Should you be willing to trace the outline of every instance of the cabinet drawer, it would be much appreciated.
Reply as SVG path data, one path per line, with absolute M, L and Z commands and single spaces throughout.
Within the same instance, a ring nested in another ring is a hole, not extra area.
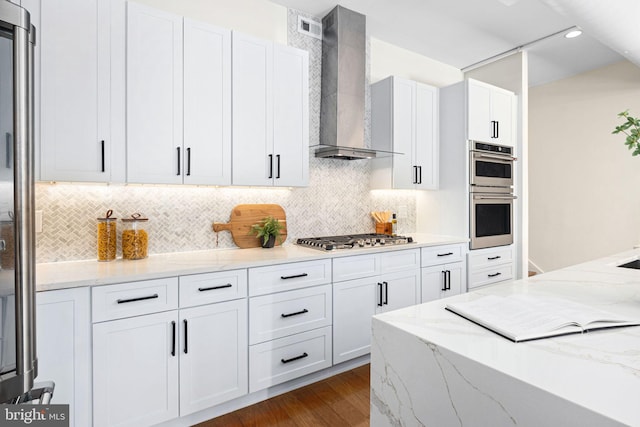
M 273 386 L 331 366 L 332 345 L 331 340 L 331 327 L 322 328 L 267 342 L 251 346 L 249 350 L 249 391 L 253 392 Z
M 169 278 L 93 287 L 92 292 L 92 314 L 94 323 L 109 320 L 141 315 L 175 309 L 178 307 L 178 277 Z
M 441 264 L 455 262 L 463 260 L 464 250 L 463 245 L 458 244 L 454 245 L 447 245 L 421 248 L 421 266 L 424 267 Z
M 331 259 L 324 260 L 293 263 L 254 268 L 249 269 L 249 295 L 254 296 L 296 289 L 323 284 L 331 283 Z
M 379 254 L 371 254 L 369 255 L 364 255 L 334 258 L 333 261 L 333 282 L 337 282 L 374 276 L 380 274 L 381 269 L 380 258 Z
M 247 296 L 247 270 L 234 270 L 230 271 L 182 276 L 179 279 L 179 298 L 181 308 L 242 298 Z
M 250 320 L 249 333 L 250 345 L 326 326 L 330 326 L 332 321 L 332 285 L 325 285 L 251 298 L 249 304 L 249 316 Z
M 386 273 L 398 271 L 404 271 L 410 269 L 419 268 L 421 260 L 420 251 L 419 249 L 412 249 L 414 250 L 393 251 L 380 254 L 381 260 L 381 273 Z
M 513 270 L 513 264 L 503 264 L 496 266 L 473 270 L 469 268 L 469 280 L 468 287 L 469 289 L 502 281 L 512 279 L 514 275 Z
M 513 263 L 513 247 L 509 246 L 486 249 L 470 251 L 468 256 L 469 258 L 469 269 L 478 269 L 496 265 Z

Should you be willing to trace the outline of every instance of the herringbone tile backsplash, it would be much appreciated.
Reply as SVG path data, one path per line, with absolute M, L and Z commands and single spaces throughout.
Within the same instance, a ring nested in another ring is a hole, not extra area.
M 282 205 L 287 215 L 288 243 L 300 237 L 374 232 L 374 224 L 369 213 L 374 210 L 386 210 L 406 212 L 406 216 L 399 219 L 399 234 L 415 232 L 416 216 L 416 197 L 413 191 L 369 191 L 370 164 L 367 160 L 354 161 L 316 159 L 311 149 L 309 187 L 296 189 L 135 185 L 52 184 L 42 183 L 36 184 L 36 209 L 43 210 L 43 232 L 36 235 L 37 262 L 49 262 L 96 259 L 96 217 L 103 217 L 108 209 L 112 209 L 115 217 L 122 218 L 138 212 L 149 218 L 146 228 L 149 234 L 149 254 L 235 247 L 228 231 L 214 233 L 211 227 L 213 222 L 228 222 L 232 208 L 237 204 L 256 203 L 274 203 Z M 299 34 L 296 29 L 298 12 L 289 9 L 289 44 L 310 51 L 310 146 L 317 145 L 319 140 L 321 45 L 319 40 Z M 369 94 L 367 90 L 365 125 L 365 145 L 369 145 L 370 136 Z M 119 236 L 123 227 L 118 220 Z

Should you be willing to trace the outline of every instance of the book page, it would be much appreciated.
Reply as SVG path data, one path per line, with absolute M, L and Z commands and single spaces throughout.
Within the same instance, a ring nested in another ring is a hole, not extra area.
M 523 294 L 504 297 L 496 296 L 485 296 L 472 301 L 448 304 L 447 309 L 515 341 L 579 332 L 589 328 L 616 326 L 640 323 L 629 319 L 625 319 L 618 315 L 567 300 L 556 298 L 535 296 Z

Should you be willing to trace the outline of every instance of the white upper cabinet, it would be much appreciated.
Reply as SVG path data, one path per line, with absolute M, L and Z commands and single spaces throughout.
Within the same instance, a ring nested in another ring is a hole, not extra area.
M 229 185 L 231 181 L 231 31 L 184 18 L 184 137 L 185 163 L 183 167 L 185 184 Z
M 467 82 L 468 139 L 508 146 L 514 146 L 513 135 L 516 103 L 515 95 L 511 92 L 470 78 Z
M 112 121 L 120 119 L 118 113 L 123 111 L 124 106 L 112 110 L 111 102 L 117 101 L 118 96 L 111 92 L 125 89 L 117 68 L 112 66 L 112 52 L 117 62 L 117 49 L 124 50 L 112 37 L 111 30 L 118 31 L 120 23 L 115 22 L 123 16 L 120 9 L 124 2 L 89 0 L 48 0 L 40 2 L 41 21 L 38 38 L 41 62 L 41 91 L 40 180 L 86 181 L 103 182 L 124 180 L 123 156 L 124 150 L 124 140 Z
M 281 186 L 306 186 L 308 182 L 308 116 L 308 52 L 290 47 L 275 45 L 271 42 L 233 32 L 233 64 L 232 119 L 233 136 L 232 181 L 234 185 Z
M 373 161 L 372 188 L 419 189 L 438 189 L 439 158 L 438 89 L 421 83 L 392 76 L 372 85 L 371 93 L 372 99 L 372 145 L 376 150 L 398 153 L 388 157 L 377 158 Z
M 130 2 L 128 6 L 127 35 L 127 181 L 137 183 L 195 184 L 230 185 L 231 124 L 231 36 L 230 31 L 187 19 L 167 12 Z

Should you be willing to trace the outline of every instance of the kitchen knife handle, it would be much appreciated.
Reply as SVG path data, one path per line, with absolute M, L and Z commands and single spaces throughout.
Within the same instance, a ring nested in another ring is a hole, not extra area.
M 276 169 L 276 177 L 274 178 L 279 179 L 280 177 L 280 163 L 281 165 L 280 159 L 281 157 L 279 153 L 278 155 L 276 155 L 277 168 Z
M 171 356 L 175 356 L 176 342 L 176 322 L 174 321 L 171 322 L 172 326 L 172 345 Z
M 178 176 L 181 175 L 181 172 L 180 147 L 176 147 L 177 151 L 177 174 Z
M 273 155 L 271 154 L 268 155 L 269 159 L 269 174 L 268 178 L 270 179 L 273 178 Z
M 388 282 L 384 281 L 386 282 L 382 282 L 384 285 L 384 295 L 385 295 L 383 304 L 386 305 L 388 305 Z
M 293 279 L 296 278 L 307 277 L 308 275 L 307 273 L 304 273 L 295 275 L 287 276 L 281 276 L 281 280 Z
M 187 166 L 186 175 L 189 176 L 191 175 L 191 149 L 189 146 L 186 150 L 187 154 Z
M 103 140 L 101 140 L 101 172 L 105 173 L 105 141 Z
M 188 352 L 188 323 L 187 319 L 185 319 L 183 320 L 184 330 L 184 347 L 183 351 L 186 355 Z
M 305 351 L 304 353 L 298 356 L 290 358 L 291 359 L 281 359 L 281 363 L 285 364 L 288 363 L 304 358 L 308 357 L 308 355 Z

